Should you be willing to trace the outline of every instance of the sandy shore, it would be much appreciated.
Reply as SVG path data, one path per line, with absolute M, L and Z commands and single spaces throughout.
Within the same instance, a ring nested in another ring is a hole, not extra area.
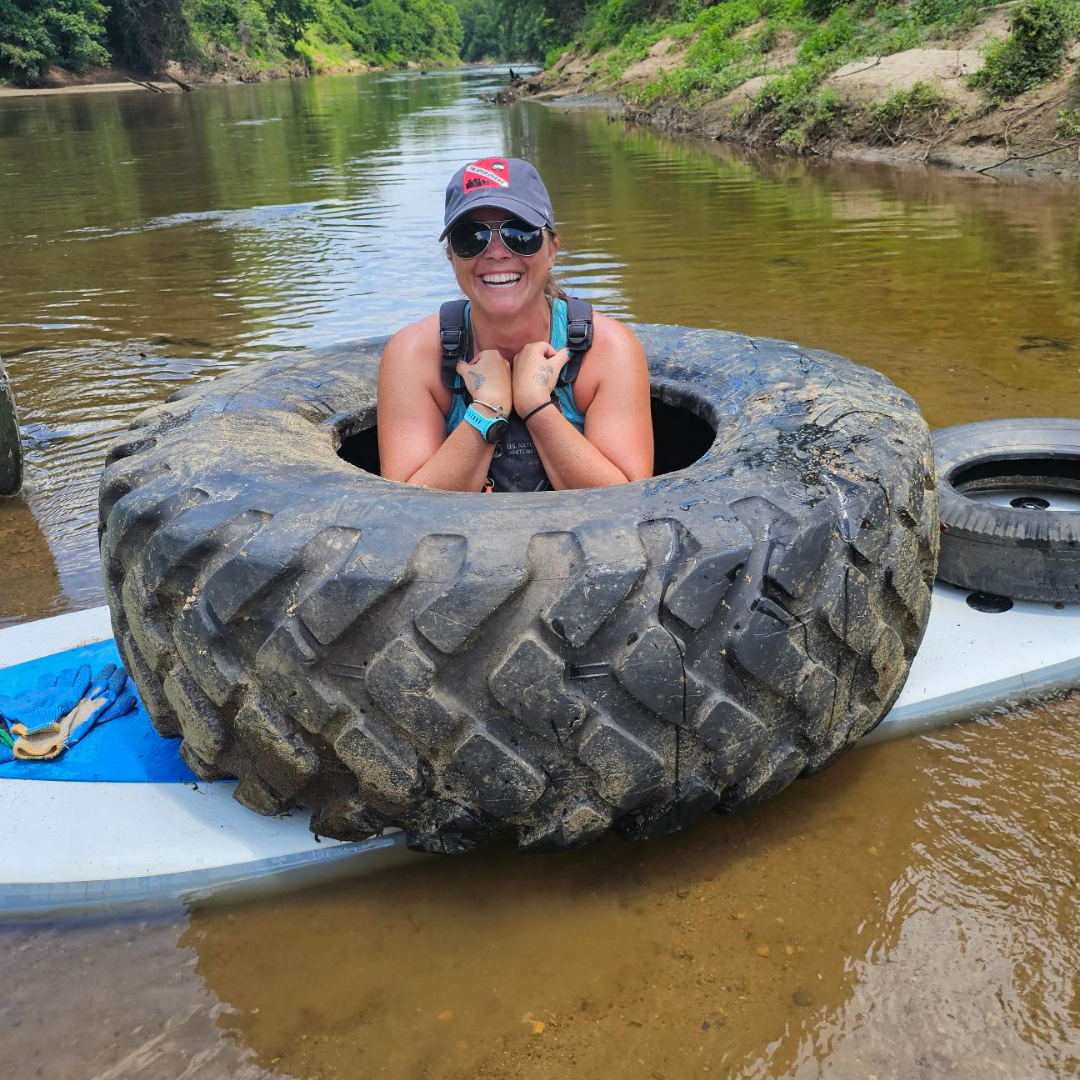
M 167 64 L 164 78 L 145 78 L 122 68 L 108 67 L 92 68 L 80 75 L 55 66 L 48 70 L 40 86 L 26 88 L 0 83 L 0 100 L 30 97 L 96 93 L 164 92 L 173 93 L 213 86 L 229 85 L 334 74 L 358 74 L 388 69 L 354 60 L 346 64 L 321 68 L 314 73 L 296 62 L 281 68 L 254 71 L 244 66 L 243 58 L 223 53 L 218 68 L 211 72 L 186 68 L 173 60 Z M 410 60 L 402 70 L 422 70 L 423 65 Z
M 151 93 L 149 86 L 124 81 L 114 82 L 76 84 L 54 87 L 22 88 L 7 86 L 0 86 L 0 100 L 47 96 L 65 96 L 75 94 L 131 92 Z M 159 92 L 181 92 L 181 88 L 173 83 L 151 82 L 149 85 Z

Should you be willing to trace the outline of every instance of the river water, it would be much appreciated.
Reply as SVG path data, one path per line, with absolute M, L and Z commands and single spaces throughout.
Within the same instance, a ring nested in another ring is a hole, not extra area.
M 188 383 L 288 350 L 392 332 L 455 294 L 437 239 L 444 182 L 462 160 L 498 152 L 532 158 L 549 183 L 564 244 L 563 283 L 619 318 L 734 329 L 830 349 L 882 370 L 914 395 L 933 426 L 999 416 L 1080 415 L 1080 218 L 1075 187 L 1013 184 L 924 170 L 753 157 L 725 148 L 679 143 L 608 121 L 603 113 L 528 103 L 504 110 L 477 101 L 506 80 L 500 69 L 387 74 L 219 88 L 188 95 L 99 94 L 0 100 L 0 353 L 13 380 L 27 441 L 26 497 L 0 503 L 0 625 L 101 603 L 94 530 L 96 482 L 107 441 L 141 410 Z M 243 908 L 39 922 L 0 929 L 0 1049 L 7 1077 L 79 1077 L 516 1078 L 847 1077 L 1080 1077 L 1077 752 L 1076 703 L 1067 699 L 914 740 L 861 751 L 750 813 L 705 821 L 687 836 L 640 848 L 609 840 L 574 855 L 529 859 L 498 850 Z

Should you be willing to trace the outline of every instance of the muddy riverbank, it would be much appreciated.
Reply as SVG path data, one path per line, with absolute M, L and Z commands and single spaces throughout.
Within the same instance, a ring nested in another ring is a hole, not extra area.
M 1080 179 L 1080 42 L 1067 50 L 1057 76 L 1009 101 L 997 101 L 971 84 L 971 79 L 985 67 L 988 51 L 1010 34 L 1009 10 L 1016 5 L 1006 4 L 963 33 L 892 53 L 860 57 L 835 68 L 798 97 L 789 88 L 808 71 L 805 45 L 760 19 L 733 33 L 728 49 L 771 36 L 768 49 L 719 82 L 727 92 L 711 96 L 707 89 L 684 90 L 698 78 L 691 69 L 700 53 L 702 33 L 660 37 L 639 57 L 622 46 L 589 56 L 580 51 L 566 51 L 550 69 L 530 79 L 519 91 L 555 105 L 606 102 L 625 120 L 666 132 L 809 157 L 833 157 L 899 164 L 937 165 L 995 176 Z
M 0 100 L 120 92 L 153 92 L 170 93 L 216 86 L 259 83 L 284 79 L 307 78 L 322 75 L 356 74 L 387 71 L 385 67 L 367 64 L 357 59 L 342 63 L 322 62 L 315 71 L 295 60 L 269 66 L 254 66 L 238 55 L 222 49 L 212 66 L 192 67 L 171 60 L 159 74 L 151 76 L 118 66 L 95 67 L 79 74 L 56 66 L 50 69 L 36 86 L 22 87 L 0 83 Z M 409 72 L 425 71 L 438 65 L 425 65 L 408 60 L 394 69 Z

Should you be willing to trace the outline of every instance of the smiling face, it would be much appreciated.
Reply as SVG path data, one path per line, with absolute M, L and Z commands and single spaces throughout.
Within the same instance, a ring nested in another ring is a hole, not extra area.
M 473 304 L 488 314 L 502 318 L 511 318 L 543 302 L 545 285 L 556 258 L 559 245 L 558 239 L 545 230 L 543 246 L 535 256 L 519 256 L 505 247 L 499 234 L 495 232 L 483 253 L 475 259 L 464 260 L 450 252 L 450 259 L 460 288 Z M 496 208 L 478 208 L 466 215 L 466 219 L 494 223 L 504 221 L 514 216 L 510 212 Z

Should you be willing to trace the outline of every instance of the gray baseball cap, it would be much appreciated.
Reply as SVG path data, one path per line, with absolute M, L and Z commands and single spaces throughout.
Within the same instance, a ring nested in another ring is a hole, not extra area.
M 506 210 L 534 227 L 545 226 L 554 229 L 553 214 L 550 197 L 536 169 L 528 162 L 521 159 L 496 157 L 477 160 L 465 165 L 456 172 L 446 188 L 444 226 L 440 239 L 444 239 L 454 224 L 463 216 L 478 207 L 493 207 Z

